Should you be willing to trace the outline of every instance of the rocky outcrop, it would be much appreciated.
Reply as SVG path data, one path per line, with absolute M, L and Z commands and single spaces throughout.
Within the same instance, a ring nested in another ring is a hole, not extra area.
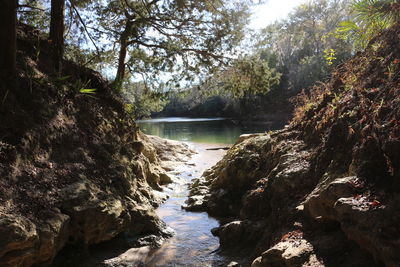
M 177 165 L 176 161 L 186 161 L 193 152 L 185 145 L 140 134 L 131 116 L 125 112 L 123 101 L 113 94 L 112 89 L 99 73 L 68 61 L 63 62 L 63 73 L 58 75 L 48 71 L 46 63 L 49 57 L 48 41 L 36 31 L 28 26 L 21 25 L 19 31 L 19 43 L 17 81 L 11 82 L 0 77 L 0 95 L 3 100 L 0 110 L 0 266 L 15 266 L 48 265 L 64 246 L 78 246 L 84 248 L 120 236 L 128 235 L 131 239 L 149 235 L 165 237 L 170 236 L 171 232 L 153 211 L 166 197 L 159 186 L 173 181 L 167 171 Z M 79 90 L 84 85 L 96 89 L 94 94 L 88 95 Z
M 398 95 L 400 84 L 400 49 L 397 44 L 400 39 L 400 26 L 396 25 L 374 39 L 365 52 L 359 53 L 333 73 L 331 81 L 298 98 L 305 104 L 297 108 L 293 121 L 285 129 L 268 134 L 241 137 L 218 164 L 193 181 L 190 196 L 184 209 L 193 210 L 204 210 L 221 219 L 223 225 L 212 232 L 220 237 L 221 248 L 251 248 L 252 254 L 249 260 L 256 266 L 399 266 L 400 236 L 399 226 L 400 188 L 399 150 L 400 138 L 400 107 Z M 389 74 L 386 69 L 397 69 Z
M 56 190 L 58 197 L 54 208 L 42 211 L 38 219 L 21 214 L 16 214 L 11 212 L 1 213 L 0 222 L 0 233 L 2 237 L 0 245 L 0 266 L 29 266 L 33 264 L 49 264 L 61 249 L 67 244 L 83 244 L 88 245 L 95 244 L 112 239 L 121 233 L 126 232 L 131 235 L 150 234 L 165 237 L 171 236 L 171 232 L 161 220 L 154 214 L 154 209 L 163 199 L 159 197 L 147 183 L 156 175 L 160 177 L 169 175 L 158 165 L 150 164 L 148 159 L 143 157 L 136 162 L 137 169 L 133 169 L 132 175 L 137 175 L 135 179 L 125 179 L 121 177 L 119 183 L 124 186 L 124 191 L 119 194 L 114 193 L 115 188 L 110 187 L 103 189 L 82 175 L 78 181 Z M 187 158 L 192 152 L 184 145 L 180 145 L 181 150 Z M 157 155 L 153 155 L 157 164 L 161 162 Z M 148 139 L 145 146 L 153 146 Z M 155 242 L 159 242 L 159 238 L 155 238 Z M 167 140 L 164 146 L 168 146 Z M 179 146 L 175 142 L 174 147 Z M 161 180 L 157 180 L 157 185 Z

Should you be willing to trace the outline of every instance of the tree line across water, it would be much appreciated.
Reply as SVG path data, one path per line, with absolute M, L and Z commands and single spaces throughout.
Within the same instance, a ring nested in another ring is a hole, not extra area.
M 0 69 L 10 77 L 16 74 L 17 50 L 16 33 L 18 23 L 30 24 L 47 34 L 52 56 L 51 64 L 55 74 L 61 75 L 63 59 L 68 59 L 101 72 L 111 80 L 114 90 L 123 95 L 128 101 L 127 109 L 137 117 L 148 115 L 163 108 L 168 102 L 189 109 L 196 105 L 203 104 L 213 96 L 217 96 L 224 101 L 216 101 L 221 110 L 235 104 L 242 113 L 264 111 L 271 98 L 286 99 L 328 77 L 331 70 L 358 51 L 364 48 L 375 34 L 399 21 L 400 7 L 399 0 L 313 0 L 300 5 L 286 18 L 257 31 L 249 29 L 251 10 L 256 5 L 250 0 L 243 1 L 211 0 L 93 0 L 4 0 L 0 13 L 3 22 L 0 26 Z

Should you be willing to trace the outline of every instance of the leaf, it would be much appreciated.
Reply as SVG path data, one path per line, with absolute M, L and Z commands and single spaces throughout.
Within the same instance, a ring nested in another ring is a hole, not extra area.
M 79 90 L 80 93 L 85 94 L 96 94 L 97 89 L 83 89 L 83 88 Z

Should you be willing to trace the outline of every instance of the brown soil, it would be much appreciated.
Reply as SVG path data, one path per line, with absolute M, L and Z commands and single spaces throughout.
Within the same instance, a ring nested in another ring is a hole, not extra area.
M 0 75 L 0 236 L 0 266 L 29 266 L 33 264 L 50 264 L 58 252 L 68 244 L 88 246 L 112 239 L 122 233 L 141 235 L 153 234 L 164 238 L 170 234 L 154 212 L 155 207 L 163 200 L 163 196 L 152 189 L 161 190 L 160 185 L 172 181 L 160 164 L 168 158 L 167 150 L 175 149 L 169 161 L 188 159 L 193 152 L 186 146 L 140 135 L 133 119 L 125 111 L 123 101 L 114 94 L 109 84 L 99 73 L 69 61 L 63 61 L 63 73 L 56 74 L 50 70 L 49 42 L 36 29 L 21 24 L 18 29 L 18 67 L 16 79 Z M 80 89 L 96 89 L 94 94 L 83 93 Z M 162 143 L 163 153 L 156 149 Z

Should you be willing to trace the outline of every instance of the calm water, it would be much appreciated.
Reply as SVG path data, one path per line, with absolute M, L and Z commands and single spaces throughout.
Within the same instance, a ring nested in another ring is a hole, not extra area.
M 248 133 L 257 133 L 282 128 L 285 123 L 281 122 L 268 123 L 261 125 L 235 123 L 229 120 L 221 118 L 201 118 L 197 119 L 191 118 L 175 118 L 166 118 L 147 120 L 138 121 L 138 125 L 143 132 L 147 134 L 154 135 L 169 139 L 181 141 L 203 143 L 233 144 L 241 134 Z
M 210 230 L 215 227 L 219 226 L 218 222 L 214 219 L 210 217 L 204 212 L 187 212 L 181 208 L 187 198 L 188 192 L 187 184 L 192 178 L 199 177 L 203 171 L 216 163 L 223 155 L 225 151 L 206 150 L 206 148 L 212 147 L 208 144 L 191 144 L 199 153 L 194 155 L 189 165 L 183 165 L 176 170 L 178 181 L 164 190 L 171 196 L 156 212 L 171 228 L 175 230 L 176 234 L 171 238 L 159 249 L 153 251 L 147 256 L 145 266 L 149 267 L 158 266 L 172 266 L 176 267 L 185 266 L 201 267 L 216 266 L 226 266 L 229 261 L 228 257 L 215 253 L 219 246 L 219 240 L 211 234 Z M 215 143 L 211 146 L 215 147 Z
M 246 126 L 234 123 L 228 120 L 217 118 L 200 119 L 184 118 L 165 118 L 141 121 L 137 124 L 144 133 L 154 135 L 173 140 L 184 141 L 197 150 L 198 154 L 194 155 L 189 165 L 183 164 L 175 173 L 178 182 L 170 185 L 165 191 L 171 196 L 157 211 L 158 215 L 177 233 L 159 249 L 151 251 L 145 258 L 145 266 L 192 266 L 196 267 L 219 266 L 225 266 L 232 260 L 240 261 L 231 255 L 222 255 L 216 252 L 219 247 L 219 240 L 211 234 L 210 230 L 219 225 L 217 221 L 203 212 L 187 212 L 181 209 L 188 194 L 188 184 L 191 179 L 201 176 L 202 172 L 215 164 L 222 158 L 226 151 L 220 150 L 207 150 L 207 148 L 223 147 L 234 143 L 241 134 L 248 133 L 264 132 L 283 127 L 284 123 Z

